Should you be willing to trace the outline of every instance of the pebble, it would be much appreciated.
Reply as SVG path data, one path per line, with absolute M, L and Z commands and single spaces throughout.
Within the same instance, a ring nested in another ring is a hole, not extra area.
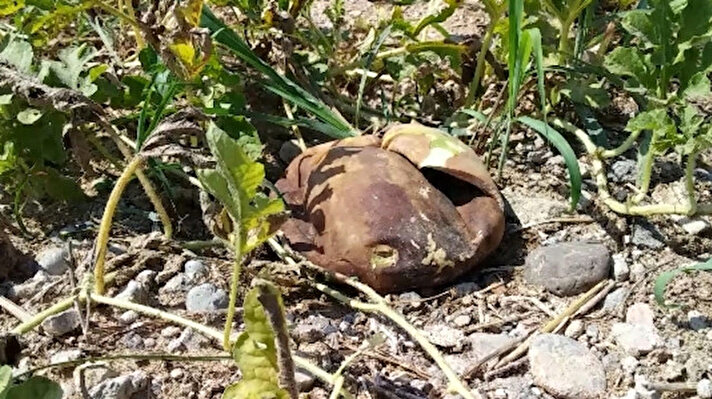
M 637 246 L 645 247 L 651 249 L 661 249 L 665 247 L 664 240 L 665 242 L 665 238 L 657 229 L 657 228 L 647 221 L 641 221 L 633 225 L 631 236 L 631 243 Z
M 28 299 L 32 297 L 36 294 L 50 282 L 50 278 L 47 272 L 43 270 L 38 270 L 32 278 L 21 284 L 17 284 L 12 286 L 9 294 L 12 299 Z
M 654 327 L 654 315 L 653 311 L 648 304 L 639 302 L 632 305 L 628 308 L 626 315 L 626 322 L 630 324 L 635 324 L 647 326 Z
M 295 379 L 297 386 L 298 392 L 307 392 L 312 389 L 315 383 L 315 378 L 311 375 L 298 370 L 295 373 Z
M 705 219 L 701 217 L 682 217 L 676 219 L 676 223 L 689 235 L 698 235 L 706 231 L 712 227 L 712 225 Z
M 567 296 L 575 295 L 585 291 L 608 276 L 611 259 L 610 253 L 604 245 L 582 242 L 568 242 L 536 248 L 527 258 L 525 265 L 525 279 L 532 284 L 542 286 L 556 295 Z
M 458 348 L 462 346 L 465 339 L 465 335 L 461 330 L 453 328 L 445 324 L 433 324 L 425 327 L 423 332 L 430 342 L 437 346 L 444 348 Z
M 407 303 L 411 308 L 416 309 L 420 308 L 423 304 L 421 296 L 415 292 L 409 291 L 411 292 L 406 292 L 399 295 L 398 301 L 403 303 Z
M 143 338 L 137 333 L 132 331 L 124 335 L 120 340 L 121 344 L 130 349 L 143 349 L 144 345 Z
M 179 337 L 169 342 L 167 348 L 170 353 L 185 350 L 191 350 L 193 351 L 198 349 L 208 340 L 202 336 L 203 335 L 198 334 L 193 330 L 189 328 L 185 328 L 182 332 Z
M 534 338 L 531 343 L 528 355 L 530 366 L 530 370 L 536 384 L 557 398 L 569 398 L 573 399 L 598 398 L 604 394 L 606 387 L 606 378 L 603 365 L 584 345 L 572 339 L 555 334 L 543 334 Z
M 150 385 L 148 376 L 142 371 L 135 371 L 132 373 L 107 380 L 93 387 L 89 391 L 89 395 L 91 399 L 130 399 L 138 396 L 149 389 Z
M 634 160 L 627 159 L 623 159 L 615 162 L 611 165 L 608 175 L 609 180 L 616 183 L 635 183 L 637 171 L 637 162 Z
M 331 322 L 331 320 L 325 317 L 317 315 L 311 315 L 301 321 L 292 328 L 292 335 L 296 341 L 312 343 L 322 339 L 328 335 L 337 331 L 337 329 Z
M 129 325 L 137 321 L 139 317 L 138 313 L 132 310 L 128 310 L 119 316 L 119 320 L 122 324 Z
M 696 390 L 697 390 L 697 395 L 702 399 L 712 399 L 712 381 L 708 379 L 703 379 L 698 382 Z
M 471 316 L 467 315 L 460 315 L 456 317 L 455 317 L 453 321 L 454 324 L 458 327 L 464 327 L 470 325 L 471 321 Z
M 584 333 L 584 325 L 582 321 L 578 319 L 575 319 L 569 324 L 564 333 L 565 336 L 571 338 L 576 338 L 582 334 Z
M 79 359 L 81 356 L 81 349 L 71 349 L 69 350 L 59 351 L 50 357 L 50 363 L 60 363 L 67 362 Z
M 186 283 L 191 284 L 197 283 L 202 279 L 208 276 L 208 269 L 201 260 L 195 259 L 191 259 L 186 262 L 184 266 L 184 270 L 186 281 Z
M 591 324 L 586 327 L 586 336 L 587 336 L 593 340 L 597 339 L 599 335 L 599 330 L 597 326 L 592 324 Z
M 603 309 L 610 312 L 617 310 L 618 307 L 622 305 L 623 302 L 628 295 L 629 289 L 625 287 L 621 287 L 608 294 L 604 300 Z
M 145 349 L 146 348 L 154 348 L 156 345 L 156 341 L 154 338 L 148 337 L 143 340 Z
M 149 293 L 147 288 L 142 284 L 135 280 L 130 280 L 126 286 L 123 291 L 116 295 L 116 298 L 123 300 L 140 304 L 147 304 L 149 299 Z
M 227 293 L 223 290 L 218 288 L 211 283 L 207 283 L 191 288 L 186 297 L 186 309 L 191 312 L 215 312 L 227 308 L 229 301 Z
M 136 276 L 135 281 L 141 285 L 148 289 L 153 286 L 154 286 L 156 282 L 157 272 L 153 270 L 143 270 Z
M 646 273 L 646 269 L 645 266 L 640 263 L 635 263 L 631 266 L 630 271 L 630 276 L 632 280 L 637 282 L 638 281 L 644 278 Z
M 61 336 L 71 332 L 80 327 L 81 319 L 77 309 L 69 309 L 49 317 L 44 320 L 41 325 L 45 333 L 54 336 Z
M 627 262 L 625 258 L 625 255 L 621 254 L 616 254 L 612 256 L 613 262 L 613 273 L 615 281 L 625 281 L 629 279 L 630 270 Z
M 176 368 L 172 370 L 171 369 L 170 376 L 173 379 L 180 379 L 184 376 L 184 372 L 183 369 L 179 368 Z
M 639 356 L 650 352 L 660 345 L 660 338 L 654 327 L 641 324 L 619 323 L 615 323 L 611 329 L 611 334 L 616 342 L 625 352 L 635 356 Z
M 633 375 L 635 371 L 639 364 L 639 362 L 635 357 L 631 356 L 626 356 L 620 361 L 621 367 L 623 371 L 630 375 Z
M 161 330 L 160 334 L 162 337 L 171 338 L 177 336 L 181 333 L 181 329 L 179 327 L 175 326 L 168 326 Z
M 69 254 L 67 250 L 64 246 L 56 246 L 45 249 L 36 256 L 36 261 L 40 266 L 40 267 L 50 275 L 61 275 L 68 270 L 70 265 L 69 260 Z
M 692 310 L 687 313 L 688 324 L 690 328 L 695 331 L 699 331 L 705 329 L 709 326 L 708 321 L 705 315 L 700 312 L 695 310 Z

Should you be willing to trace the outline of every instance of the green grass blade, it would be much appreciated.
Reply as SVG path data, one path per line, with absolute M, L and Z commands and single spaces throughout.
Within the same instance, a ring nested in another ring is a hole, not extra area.
M 542 115 L 546 123 L 546 100 L 545 81 L 544 66 L 542 42 L 541 34 L 538 28 L 533 28 L 527 30 L 532 42 L 537 74 L 537 85 L 540 99 Z
M 358 124 L 365 86 L 368 79 L 368 73 L 378 51 L 386 39 L 390 34 L 392 29 L 392 25 L 388 25 L 381 33 L 378 37 L 375 43 L 369 51 L 366 58 L 365 64 L 363 67 L 364 72 L 359 83 L 355 114 L 354 119 L 355 123 Z
M 567 141 L 560 133 L 543 121 L 526 116 L 522 116 L 515 120 L 533 129 L 543 136 L 552 143 L 563 157 L 569 174 L 571 188 L 570 195 L 571 206 L 573 210 L 580 200 L 582 180 L 581 174 L 576 156 L 573 150 Z
M 258 57 L 241 38 L 210 11 L 208 7 L 203 7 L 201 19 L 201 26 L 209 29 L 215 41 L 228 49 L 237 57 L 250 66 L 266 76 L 270 82 L 269 89 L 276 94 L 295 104 L 299 107 L 313 114 L 323 122 L 332 126 L 339 131 L 343 131 L 343 136 L 354 136 L 358 134 L 356 130 L 340 115 L 332 110 L 328 106 L 295 83 L 278 72 Z
M 656 278 L 654 286 L 654 294 L 656 302 L 662 307 L 671 308 L 679 307 L 681 305 L 675 304 L 666 304 L 665 299 L 665 294 L 666 288 L 669 282 L 678 275 L 682 273 L 688 273 L 694 271 L 712 271 L 712 258 L 706 262 L 690 266 L 686 266 L 662 273 Z
M 518 91 L 518 85 L 521 80 L 521 62 L 519 49 L 522 32 L 523 6 L 523 0 L 509 0 L 509 43 L 508 66 L 510 71 L 508 84 L 509 92 L 508 107 L 512 113 L 516 104 L 516 99 Z
M 465 114 L 477 120 L 482 123 L 486 123 L 488 119 L 486 115 L 479 111 L 478 111 L 471 109 L 461 109 L 456 112 L 460 113 Z

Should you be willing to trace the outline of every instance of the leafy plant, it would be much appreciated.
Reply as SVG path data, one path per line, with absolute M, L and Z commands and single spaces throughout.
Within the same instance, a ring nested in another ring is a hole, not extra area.
M 665 296 L 666 287 L 674 278 L 683 273 L 689 273 L 697 271 L 712 271 L 712 258 L 706 262 L 688 266 L 681 267 L 673 270 L 662 273 L 656 278 L 653 289 L 656 302 L 662 307 L 671 308 L 679 307 L 681 305 L 666 303 Z
M 63 395 L 61 387 L 55 382 L 44 377 L 38 376 L 33 376 L 26 380 L 20 383 L 13 383 L 13 376 L 12 367 L 4 364 L 0 369 L 0 399 L 26 399 L 30 398 L 43 399 L 61 399 Z
M 279 199 L 271 199 L 257 191 L 264 179 L 264 166 L 249 157 L 234 139 L 215 125 L 211 123 L 206 134 L 208 145 L 217 162 L 216 169 L 202 169 L 197 171 L 197 175 L 205 189 L 221 202 L 224 207 L 221 219 L 225 227 L 226 237 L 234 251 L 235 258 L 230 291 L 230 301 L 224 334 L 224 345 L 228 350 L 231 326 L 234 315 L 240 271 L 243 258 L 250 251 L 262 243 L 275 233 L 279 225 L 277 217 L 284 212 L 284 203 Z

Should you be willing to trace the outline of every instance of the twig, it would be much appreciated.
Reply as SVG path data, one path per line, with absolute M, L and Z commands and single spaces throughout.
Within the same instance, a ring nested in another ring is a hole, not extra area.
M 602 300 L 603 300 L 608 293 L 613 289 L 617 282 L 611 280 L 601 291 L 592 298 L 575 313 L 572 317 L 577 317 L 586 314 Z
M 485 374 L 484 378 L 488 381 L 507 372 L 518 368 L 523 365 L 527 363 L 527 358 L 522 358 L 511 363 L 498 368 L 493 369 Z
M 557 313 L 555 313 L 539 300 L 536 298 L 524 296 L 508 296 L 501 299 L 504 302 L 514 301 L 517 302 L 524 300 L 531 302 L 533 305 L 546 314 L 551 317 L 555 317 Z
M 645 384 L 648 389 L 660 392 L 697 392 L 697 383 L 685 382 L 670 383 L 662 382 L 649 382 L 651 383 Z
M 511 342 L 501 346 L 480 359 L 474 364 L 467 369 L 463 375 L 463 378 L 469 380 L 473 378 L 481 367 L 487 362 L 492 359 L 498 357 L 512 349 L 516 346 L 520 344 L 527 339 L 534 329 L 521 337 L 516 339 Z
M 527 313 L 511 316 L 507 318 L 492 321 L 478 324 L 471 326 L 463 330 L 467 334 L 477 331 L 484 330 L 491 328 L 496 327 L 528 317 L 531 313 L 529 312 Z
M 599 292 L 607 283 L 607 281 L 602 281 L 578 298 L 561 313 L 556 317 L 552 319 L 542 326 L 539 331 L 542 333 L 548 333 L 552 331 L 562 323 L 566 318 L 571 316 Z M 524 342 L 508 355 L 499 361 L 496 367 L 501 367 L 519 358 L 528 349 L 531 338 Z
M 0 296 L 0 306 L 4 309 L 9 313 L 18 319 L 22 322 L 26 322 L 32 318 L 32 315 L 21 307 L 10 300 L 4 296 Z

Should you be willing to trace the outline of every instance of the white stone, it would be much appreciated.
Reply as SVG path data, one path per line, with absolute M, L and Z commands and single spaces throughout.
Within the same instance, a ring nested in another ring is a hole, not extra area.
M 697 395 L 702 399 L 711 399 L 712 397 L 712 382 L 708 379 L 703 379 L 698 382 L 697 387 Z
M 584 331 L 584 325 L 582 321 L 577 319 L 572 321 L 571 322 L 566 329 L 564 333 L 565 336 L 572 338 L 576 338 L 581 335 Z
M 625 281 L 629 278 L 630 272 L 628 264 L 623 254 L 615 254 L 612 256 L 613 260 L 613 271 L 614 277 L 616 281 Z

